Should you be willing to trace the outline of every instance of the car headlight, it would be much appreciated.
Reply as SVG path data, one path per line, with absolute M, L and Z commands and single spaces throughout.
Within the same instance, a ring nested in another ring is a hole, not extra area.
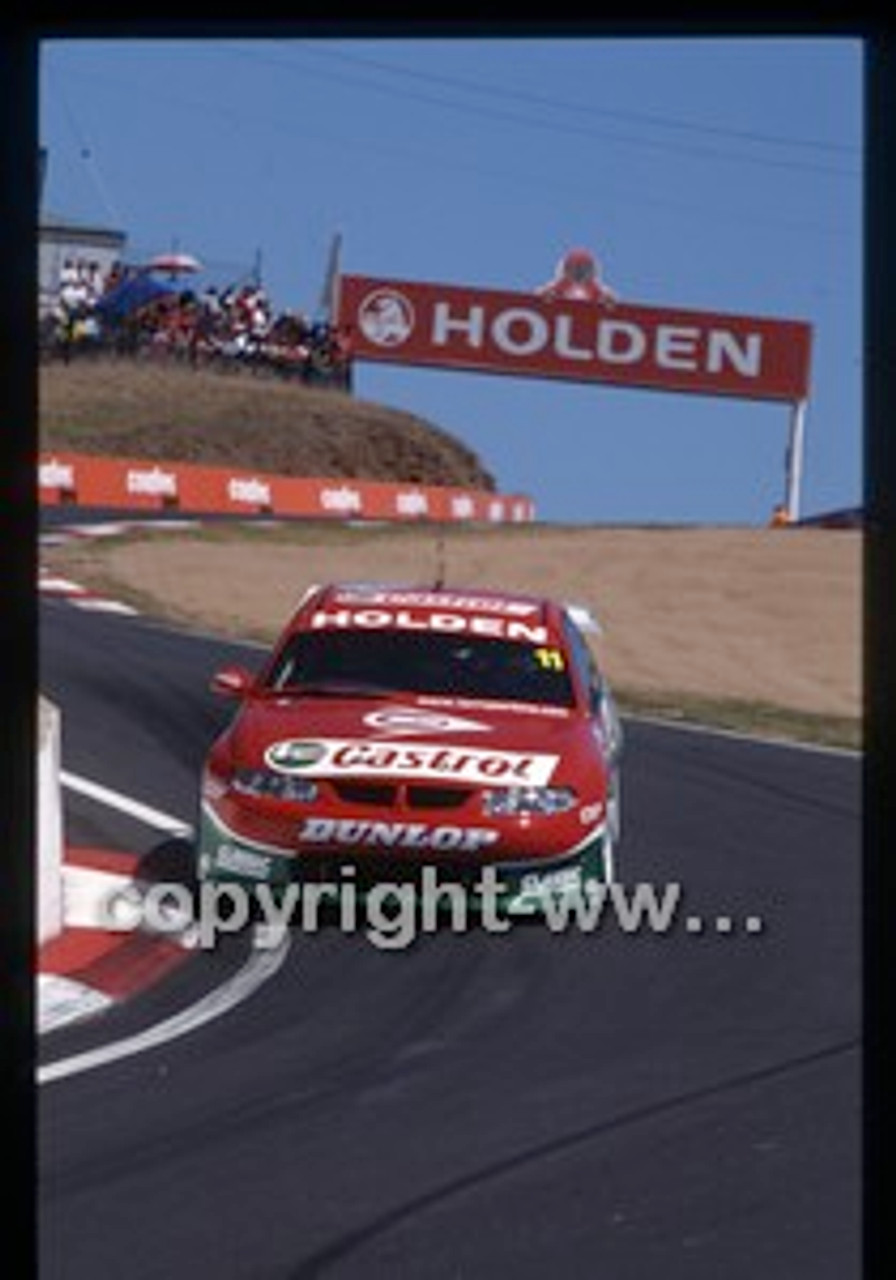
M 230 781 L 230 788 L 238 794 L 255 798 L 268 797 L 292 802 L 305 803 L 313 801 L 317 798 L 318 790 L 316 783 L 309 779 L 278 773 L 262 768 L 236 770 Z
M 510 787 L 486 791 L 483 795 L 483 808 L 485 813 L 491 816 L 514 816 L 524 814 L 557 814 L 571 809 L 577 802 L 576 792 L 569 787 L 523 786 Z

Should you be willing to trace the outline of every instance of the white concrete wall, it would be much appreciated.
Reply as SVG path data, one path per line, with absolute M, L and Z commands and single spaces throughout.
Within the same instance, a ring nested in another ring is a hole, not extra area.
M 62 802 L 60 777 L 61 759 L 61 714 L 56 706 L 42 696 L 39 700 L 38 717 L 37 827 L 38 843 L 38 870 L 36 892 L 38 912 L 37 927 L 39 945 L 61 931 L 63 904 L 62 871 L 63 840 Z

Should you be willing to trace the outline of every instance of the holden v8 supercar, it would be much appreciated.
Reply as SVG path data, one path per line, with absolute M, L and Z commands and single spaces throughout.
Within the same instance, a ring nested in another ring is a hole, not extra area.
M 542 895 L 580 891 L 589 880 L 611 881 L 620 829 L 620 762 L 622 732 L 611 692 L 583 631 L 597 628 L 586 611 L 534 596 L 498 591 L 346 583 L 310 588 L 256 676 L 239 667 L 225 667 L 212 679 L 212 689 L 239 699 L 237 713 L 209 751 L 202 779 L 198 872 L 200 880 L 267 883 L 273 892 L 293 882 L 338 885 L 349 873 L 360 891 L 374 884 L 420 883 L 421 870 L 431 866 L 440 883 L 476 884 L 485 866 L 494 868 L 508 912 L 536 910 Z

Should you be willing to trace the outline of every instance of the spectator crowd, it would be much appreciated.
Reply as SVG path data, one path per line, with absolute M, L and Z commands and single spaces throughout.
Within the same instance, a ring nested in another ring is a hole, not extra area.
M 314 320 L 299 310 L 276 311 L 259 279 L 218 288 L 212 285 L 199 290 L 162 283 L 157 275 L 144 268 L 116 263 L 104 274 L 97 262 L 69 259 L 63 265 L 55 295 L 44 306 L 39 328 L 42 358 L 70 360 L 74 357 L 101 352 L 147 358 L 174 359 L 195 367 L 244 368 L 297 378 L 305 382 L 350 389 L 350 361 L 346 336 L 327 320 Z

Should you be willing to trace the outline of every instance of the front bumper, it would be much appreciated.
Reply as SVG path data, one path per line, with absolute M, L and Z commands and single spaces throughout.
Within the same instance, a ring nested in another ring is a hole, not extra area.
M 256 841 L 230 829 L 208 803 L 202 807 L 196 868 L 200 882 L 239 883 L 251 894 L 263 883 L 275 899 L 291 884 L 321 886 L 318 894 L 336 903 L 349 887 L 362 901 L 375 889 L 413 885 L 421 906 L 427 895 L 434 895 L 437 907 L 445 904 L 449 896 L 438 892 L 444 886 L 457 885 L 465 891 L 468 908 L 474 915 L 481 912 L 485 893 L 501 913 L 527 915 L 538 913 L 546 894 L 556 899 L 581 894 L 587 882 L 608 880 L 612 874 L 610 839 L 605 822 L 592 828 L 574 845 L 558 853 L 541 856 L 507 857 L 491 860 L 485 857 L 461 859 L 436 852 L 408 851 L 329 847 L 307 852 Z

